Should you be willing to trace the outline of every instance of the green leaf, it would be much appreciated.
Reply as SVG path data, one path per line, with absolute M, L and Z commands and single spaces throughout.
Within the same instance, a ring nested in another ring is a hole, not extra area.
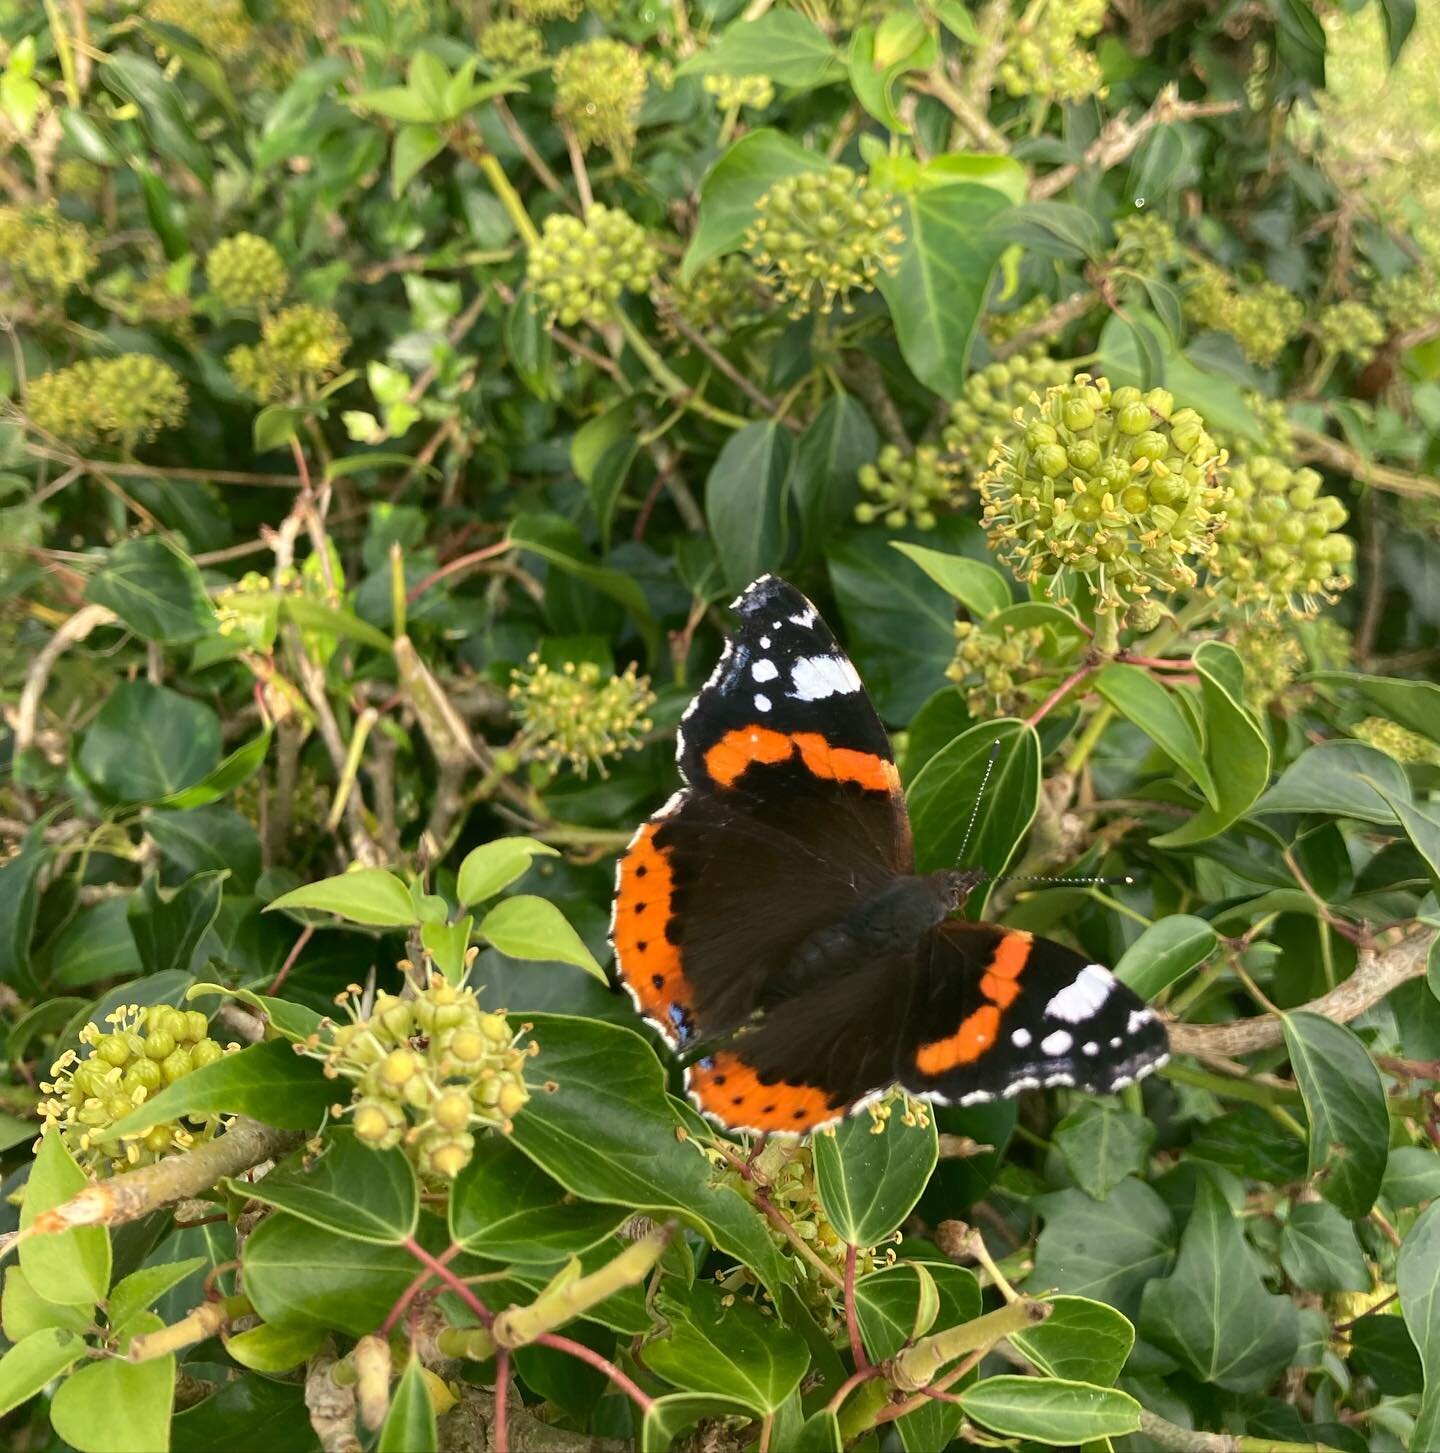
M 870 1115 L 858 1115 L 845 1119 L 830 1133 L 815 1136 L 813 1143 L 814 1168 L 819 1195 L 829 1221 L 844 1241 L 861 1248 L 877 1245 L 902 1224 L 920 1198 L 938 1161 L 938 1142 L 933 1120 L 908 1126 L 902 1113 L 893 1113 L 882 1123 L 883 1132 L 874 1135 Z
M 6 965 L 2 978 L 14 988 L 25 994 L 35 993 L 39 987 L 31 969 L 31 943 L 37 910 L 40 876 L 50 858 L 50 851 L 45 845 L 42 824 L 37 823 L 26 832 L 16 854 L 0 866 L 0 953 Z
M 267 727 L 261 734 L 235 750 L 192 786 L 158 799 L 153 805 L 159 808 L 178 810 L 189 810 L 215 803 L 249 781 L 259 769 L 265 759 L 273 733 L 273 728 Z
M 806 172 L 825 171 L 825 159 L 775 130 L 763 128 L 750 132 L 732 146 L 709 171 L 701 185 L 699 222 L 683 262 L 681 277 L 688 284 L 704 264 L 741 246 L 747 231 L 757 218 L 756 203 L 777 181 Z
M 991 187 L 965 183 L 927 189 L 898 197 L 904 234 L 896 270 L 881 275 L 879 288 L 889 306 L 903 359 L 920 381 L 943 398 L 959 398 L 966 378 L 969 354 L 992 273 L 1009 241 L 988 225 L 1010 206 L 1005 197 Z
M 128 901 L 127 916 L 129 929 L 145 973 L 153 974 L 172 970 L 187 973 L 192 969 L 196 954 L 219 913 L 228 869 L 199 873 L 168 895 L 159 886 L 159 876 L 151 873 Z
M 1432 1150 L 1416 1146 L 1405 1146 L 1390 1151 L 1381 1193 L 1385 1200 L 1395 1207 L 1411 1206 L 1440 1197 L 1440 1158 Z
M 1415 850 L 1425 861 L 1435 886 L 1440 890 L 1440 819 L 1426 809 L 1411 803 L 1407 797 L 1388 794 L 1372 783 L 1390 805 L 1398 822 Z
M 132 630 L 146 639 L 166 643 L 188 642 L 213 631 L 214 620 L 199 572 L 191 561 L 161 537 L 152 535 L 125 539 L 111 551 L 103 569 L 91 579 L 84 598 L 111 610 Z
M 210 150 L 197 137 L 185 112 L 183 101 L 184 88 L 175 86 L 154 62 L 130 52 L 103 54 L 100 77 L 108 87 L 136 106 L 142 128 L 161 157 L 178 162 L 208 186 L 211 176 Z
M 1296 1012 L 1283 1015 L 1284 1033 L 1294 1074 L 1304 1099 L 1309 1125 L 1309 1176 L 1321 1176 L 1319 1187 L 1324 1197 L 1353 1221 L 1367 1214 L 1379 1192 L 1385 1171 L 1389 1139 L 1389 1117 L 1381 1077 L 1363 1043 L 1346 1027 L 1312 1013 Z
M 56 1435 L 81 1453 L 132 1453 L 141 1448 L 147 1453 L 169 1453 L 176 1366 L 173 1354 L 136 1363 L 117 1356 L 87 1363 L 62 1382 L 50 1403 L 50 1421 Z M 144 1312 L 133 1325 L 134 1333 L 152 1333 L 164 1325 L 158 1317 Z
M 1098 1201 L 1105 1200 L 1112 1189 L 1128 1176 L 1141 1174 L 1156 1134 L 1154 1125 L 1140 1115 L 1117 1109 L 1093 1100 L 1086 1100 L 1060 1122 L 1053 1132 L 1053 1141 L 1077 1186 Z
M 1114 662 L 1097 674 L 1093 683 L 1100 695 L 1122 715 L 1142 731 L 1198 786 L 1213 809 L 1220 808 L 1219 797 L 1193 717 L 1178 704 L 1168 687 L 1142 668 Z
M 1031 824 L 1038 805 L 1041 751 L 1034 729 L 1012 718 L 973 726 L 932 757 L 911 783 L 908 798 L 916 845 L 917 870 L 923 873 L 956 864 L 977 800 L 980 807 L 964 851 L 965 865 L 983 867 L 992 876 L 1003 872 Z M 988 884 L 971 895 L 966 912 L 979 915 L 988 896 Z M 979 789 L 989 768 L 989 780 L 983 799 Z M 998 741 L 1000 751 L 990 768 L 991 751 Z
M 1430 1206 L 1416 1221 L 1402 1243 L 1397 1262 L 1396 1283 L 1406 1324 L 1424 1370 L 1424 1390 L 1411 1439 L 1413 1449 L 1440 1446 L 1440 1201 Z
M 53 1380 L 61 1375 L 87 1352 L 86 1342 L 76 1331 L 58 1327 L 49 1327 L 34 1331 L 20 1340 L 0 1357 L 0 1417 L 38 1394 Z
M 1105 1303 L 1081 1297 L 1059 1295 L 1048 1299 L 1052 1313 L 1046 1321 L 1012 1334 L 1009 1340 L 1028 1360 L 1052 1377 L 1108 1386 L 1117 1381 L 1135 1342 L 1134 1328 L 1126 1317 Z
M 656 1398 L 645 1411 L 638 1441 L 639 1453 L 667 1453 L 679 1436 L 702 1420 L 749 1417 L 752 1409 L 737 1400 L 712 1394 L 677 1393 Z
M 19 1261 L 27 1282 L 49 1301 L 64 1306 L 94 1305 L 105 1297 L 110 1282 L 112 1259 L 109 1235 L 104 1227 L 82 1226 L 56 1234 L 28 1238 L 19 1244 Z M 59 1206 L 91 1184 L 72 1156 L 55 1129 L 43 1134 L 26 1186 L 19 1219 L 20 1230 L 26 1230 L 41 1212 Z
M 1187 823 L 1151 841 L 1162 848 L 1189 845 L 1218 835 L 1251 808 L 1269 781 L 1270 753 L 1266 736 L 1244 705 L 1240 690 L 1244 672 L 1234 648 L 1213 641 L 1204 643 L 1194 652 L 1194 662 L 1200 676 L 1208 760 L 1219 806 L 1203 806 Z
M 393 652 L 393 643 L 389 637 L 350 611 L 335 608 L 313 599 L 296 595 L 287 595 L 281 598 L 280 608 L 282 615 L 301 629 L 351 640 L 371 648 L 387 656 Z
M 447 142 L 441 130 L 436 125 L 420 123 L 403 125 L 396 131 L 391 160 L 391 193 L 393 197 L 400 197 L 408 185 L 425 166 L 445 149 Z
M 438 1446 L 438 1435 L 436 1417 L 420 1361 L 412 1353 L 393 1393 L 390 1409 L 380 1430 L 376 1446 L 377 1453 L 434 1453 Z
M 448 983 L 458 986 L 463 983 L 467 972 L 466 956 L 472 939 L 474 920 L 470 914 L 455 922 L 426 921 L 420 928 L 420 942 Z
M 225 1339 L 225 1349 L 228 1355 L 243 1366 L 262 1373 L 276 1375 L 291 1371 L 308 1360 L 323 1346 L 324 1334 L 315 1328 L 275 1328 L 264 1322 Z
M 1074 1446 L 1093 1440 L 1136 1432 L 1140 1426 L 1140 1405 L 1126 1393 L 1085 1383 L 1007 1375 L 986 1378 L 959 1395 L 964 1414 L 992 1431 L 1053 1446 Z
M 133 803 L 154 803 L 202 780 L 220 760 L 221 737 L 219 720 L 212 708 L 145 681 L 125 681 L 118 684 L 86 730 L 76 761 L 88 779 L 110 798 Z
M 822 1408 L 807 1419 L 797 1434 L 792 1445 L 792 1453 L 843 1453 L 844 1444 L 836 1413 L 827 1408 Z
M 624 1206 L 635 1212 L 677 1214 L 700 1229 L 719 1249 L 749 1266 L 775 1295 L 791 1277 L 771 1242 L 767 1222 L 734 1189 L 712 1183 L 709 1165 L 693 1146 L 676 1139 L 677 1116 L 664 1092 L 665 1073 L 648 1043 L 632 1031 L 596 1021 L 542 1014 L 531 1016 L 540 1052 L 534 1072 L 559 1086 L 555 1091 L 535 1095 L 515 1121 L 510 1141 L 570 1191 L 583 1199 Z
M 609 981 L 604 971 L 559 909 L 548 900 L 531 895 L 516 895 L 502 900 L 481 921 L 478 932 L 503 954 L 516 959 L 571 964 L 581 968 L 608 986 Z
M 1115 968 L 1115 975 L 1143 999 L 1151 1000 L 1184 975 L 1202 964 L 1216 949 L 1218 937 L 1213 927 L 1203 919 L 1187 914 L 1174 914 L 1160 919 L 1149 925 L 1125 951 Z
M 1096 216 L 1076 204 L 1043 200 L 1027 203 L 1010 211 L 994 229 L 1007 246 L 1015 243 L 1046 256 L 1099 261 L 1107 249 L 1104 233 Z
M 252 443 L 256 453 L 264 453 L 288 447 L 297 437 L 298 427 L 310 411 L 303 408 L 276 404 L 264 406 L 256 415 L 252 424 Z
M 1370 1291 L 1371 1277 L 1352 1224 L 1326 1201 L 1309 1201 L 1294 1205 L 1282 1232 L 1280 1247 L 1280 1262 L 1287 1275 L 1299 1286 L 1318 1292 Z
M 484 843 L 465 854 L 454 887 L 463 909 L 490 898 L 527 873 L 536 857 L 559 857 L 559 850 L 531 837 L 499 837 L 492 843 Z
M 973 617 L 982 621 L 1013 604 L 1011 588 L 1005 577 L 995 568 L 960 555 L 952 555 L 903 541 L 891 541 L 892 546 L 917 565 L 948 594 L 963 604 Z
M 419 915 L 409 890 L 399 878 L 385 870 L 376 868 L 361 868 L 291 890 L 271 901 L 265 909 L 310 909 L 333 913 L 351 922 L 378 927 L 410 927 L 419 923 Z
M 1069 1189 L 1036 1197 L 1034 1203 L 1046 1223 L 1037 1241 L 1031 1284 L 1104 1301 L 1134 1320 L 1143 1288 L 1167 1269 L 1172 1259 L 1175 1234 L 1171 1213 L 1155 1191 L 1139 1181 L 1126 1180 L 1115 1187 L 1105 1202 L 1097 1202 L 1081 1191 Z
M 1139 1327 L 1142 1335 L 1176 1358 L 1195 1377 L 1233 1392 L 1256 1392 L 1266 1387 L 1294 1356 L 1300 1335 L 1297 1308 L 1288 1297 L 1266 1291 L 1259 1262 L 1248 1246 L 1226 1198 L 1211 1177 L 1202 1175 L 1197 1182 L 1194 1206 L 1184 1232 L 1175 1269 L 1169 1277 L 1151 1282 L 1144 1290 Z
M 577 529 L 568 522 L 553 516 L 522 514 L 511 521 L 508 539 L 518 549 L 532 553 L 622 605 L 628 611 L 652 659 L 658 650 L 659 630 L 642 589 L 631 576 L 619 570 L 597 565 L 589 560 Z
M 31 1285 L 20 1266 L 13 1264 L 6 1268 L 3 1297 L 0 1302 L 3 1313 L 3 1329 L 5 1337 L 12 1343 L 17 1343 L 39 1330 L 56 1328 L 83 1334 L 92 1323 L 94 1309 L 91 1303 L 65 1305 L 47 1301 Z
M 357 1337 L 373 1332 L 414 1279 L 421 1265 L 403 1248 L 356 1241 L 280 1211 L 267 1216 L 245 1243 L 242 1257 L 246 1293 L 265 1322 L 281 1330 L 336 1329 Z
M 1417 16 L 1417 0 L 1381 0 L 1380 7 L 1384 22 L 1388 60 L 1392 67 L 1397 64 L 1408 39 L 1414 28 Z
M 727 439 L 708 475 L 705 492 L 707 522 L 729 587 L 736 592 L 780 563 L 785 553 L 785 497 L 795 449 L 793 434 L 773 419 L 748 425 Z
M 205 1257 L 195 1257 L 176 1262 L 168 1262 L 140 1268 L 117 1283 L 110 1293 L 107 1304 L 107 1322 L 111 1328 L 124 1329 L 137 1314 L 148 1309 L 164 1294 L 194 1272 L 209 1265 Z
M 833 44 L 819 28 L 803 16 L 791 10 L 772 10 L 754 20 L 738 20 L 727 27 L 717 39 L 688 58 L 675 70 L 678 76 L 697 74 L 762 75 L 795 90 L 805 90 L 845 78 L 845 68 Z
M 317 1158 L 303 1150 L 253 1184 L 247 1180 L 226 1182 L 237 1196 L 251 1197 L 340 1235 L 378 1244 L 401 1245 L 414 1234 L 419 1214 L 419 1190 L 411 1164 L 401 1149 L 375 1150 L 358 1142 L 349 1130 L 332 1131 L 326 1150 Z
M 337 1094 L 333 1083 L 325 1078 L 318 1062 L 296 1054 L 291 1044 L 281 1039 L 254 1044 L 195 1070 L 165 1088 L 103 1132 L 106 1140 L 142 1134 L 146 1129 L 181 1115 L 244 1114 L 281 1129 L 310 1130 L 320 1123 Z
M 803 537 L 807 548 L 815 546 L 850 522 L 858 496 L 858 468 L 875 457 L 878 441 L 873 423 L 861 403 L 843 392 L 836 392 L 826 400 L 799 438 L 791 478 L 791 492 L 800 513 Z
M 1433 681 L 1401 679 L 1348 671 L 1319 671 L 1306 674 L 1303 680 L 1356 693 L 1371 711 L 1434 740 L 1440 740 L 1440 686 Z
M 285 999 L 261 995 L 245 989 L 235 989 L 215 983 L 197 983 L 187 989 L 184 997 L 188 1000 L 215 995 L 233 997 L 258 1011 L 270 1027 L 292 1043 L 297 1043 L 320 1031 L 323 1015 L 308 1006 Z
M 1320 814 L 1347 817 L 1391 826 L 1396 822 L 1392 799 L 1410 800 L 1410 787 L 1402 767 L 1379 749 L 1354 741 L 1330 741 L 1311 746 L 1301 753 L 1253 807 L 1252 816 L 1273 813 Z
M 470 1251 L 499 1261 L 525 1265 L 550 1263 L 582 1253 L 609 1237 L 629 1215 L 623 1206 L 579 1201 L 541 1167 L 502 1138 L 478 1141 L 471 1161 L 455 1180 L 448 1203 L 452 1238 Z
M 668 1335 L 645 1344 L 645 1365 L 653 1372 L 685 1390 L 731 1397 L 760 1413 L 773 1413 L 798 1386 L 811 1361 L 804 1338 L 763 1314 L 753 1302 L 728 1296 L 711 1282 L 697 1281 L 682 1292 L 662 1291 L 657 1308 L 671 1327 Z

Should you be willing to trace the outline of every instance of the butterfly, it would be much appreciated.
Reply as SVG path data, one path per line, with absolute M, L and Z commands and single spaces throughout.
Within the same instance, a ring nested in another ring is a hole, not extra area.
M 713 672 L 682 717 L 676 755 L 684 786 L 638 829 L 617 866 L 611 933 L 620 980 L 643 1015 L 685 1062 L 686 1090 L 701 1113 L 725 1129 L 797 1134 L 826 1127 L 899 1085 L 919 1099 L 966 1106 L 1049 1085 L 1110 1093 L 1134 1082 L 1167 1060 L 1167 1032 L 1153 1011 L 1106 968 L 1053 940 L 953 916 L 986 873 L 960 869 L 917 875 L 911 828 L 889 737 L 853 665 L 812 603 L 787 582 L 767 574 L 731 603 L 740 621 Z

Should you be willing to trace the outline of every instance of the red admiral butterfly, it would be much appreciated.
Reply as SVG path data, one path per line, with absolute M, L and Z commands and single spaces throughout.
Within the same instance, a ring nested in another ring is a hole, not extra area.
M 942 1104 L 970 1105 L 1034 1087 L 1064 1085 L 1095 1092 L 1118 1091 L 1166 1061 L 1169 1041 L 1154 1012 L 1104 968 L 1052 940 L 950 917 L 986 874 L 958 869 L 916 876 L 910 825 L 888 737 L 855 669 L 812 604 L 787 582 L 765 575 L 732 603 L 742 622 L 681 723 L 676 756 L 686 785 L 638 830 L 619 864 L 611 930 L 620 976 L 639 1010 L 677 1051 L 689 1053 L 686 1086 L 698 1109 L 724 1128 L 799 1133 L 832 1123 L 899 1083 L 913 1095 Z

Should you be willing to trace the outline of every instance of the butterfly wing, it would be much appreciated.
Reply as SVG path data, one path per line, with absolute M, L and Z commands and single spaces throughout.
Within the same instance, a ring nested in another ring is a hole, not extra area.
M 763 576 L 733 603 L 740 622 L 716 669 L 686 712 L 676 752 L 686 787 L 639 830 L 619 863 L 611 932 L 620 978 L 641 1011 L 676 1048 L 732 1031 L 751 1015 L 806 940 L 850 911 L 861 897 L 913 861 L 908 822 L 888 738 L 850 663 L 810 601 L 783 581 Z
M 949 920 L 927 936 L 919 951 L 910 1011 L 894 1075 L 912 1093 L 941 1103 L 965 1105 L 1011 1096 L 1026 1088 L 1068 1086 L 1099 1094 L 1125 1088 L 1167 1061 L 1169 1048 L 1165 1029 L 1153 1011 L 1105 967 L 1056 942 L 996 925 Z

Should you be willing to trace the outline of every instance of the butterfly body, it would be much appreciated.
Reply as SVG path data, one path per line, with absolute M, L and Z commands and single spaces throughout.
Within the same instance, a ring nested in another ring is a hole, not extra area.
M 686 1061 L 687 1090 L 703 1113 L 726 1128 L 801 1134 L 832 1122 L 896 1085 L 938 1103 L 976 1103 L 1047 1084 L 1116 1090 L 1162 1063 L 1169 1046 L 1153 1012 L 1104 968 L 1056 942 L 952 916 L 986 874 L 975 869 L 916 874 L 910 826 L 887 734 L 855 671 L 813 605 L 788 583 L 767 575 L 733 603 L 741 623 L 681 723 L 676 756 L 686 786 L 639 829 L 619 864 L 611 933 L 621 980 L 639 1010 Z

